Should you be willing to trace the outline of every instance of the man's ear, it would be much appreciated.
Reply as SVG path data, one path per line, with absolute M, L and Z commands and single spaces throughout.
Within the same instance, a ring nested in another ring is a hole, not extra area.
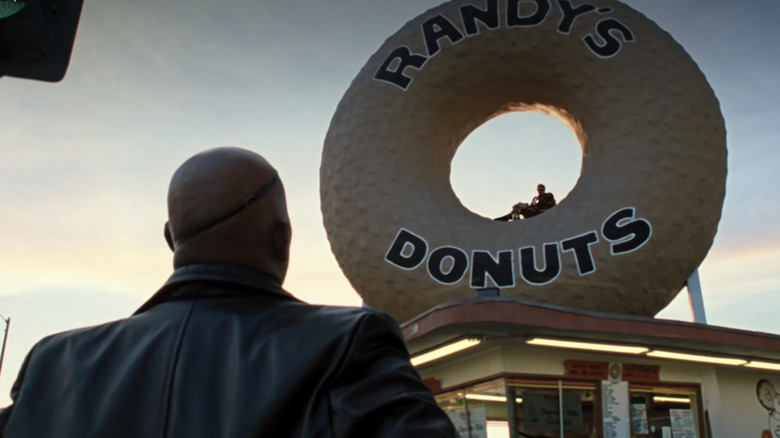
M 273 247 L 273 253 L 278 259 L 286 262 L 289 261 L 290 255 L 291 237 L 292 231 L 289 223 L 279 222 L 274 226 L 272 243 Z
M 174 252 L 175 248 L 172 236 L 170 230 L 169 222 L 166 221 L 164 225 L 164 233 L 165 239 L 170 249 Z

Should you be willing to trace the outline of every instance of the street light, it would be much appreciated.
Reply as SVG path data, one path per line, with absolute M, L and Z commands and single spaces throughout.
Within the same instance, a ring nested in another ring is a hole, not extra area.
M 6 325 L 3 339 L 2 348 L 0 351 L 0 370 L 1 372 L 2 368 L 3 361 L 6 345 L 8 335 L 8 331 L 10 326 L 11 319 L 10 317 L 6 318 L 2 315 L 0 315 L 0 319 L 4 321 Z

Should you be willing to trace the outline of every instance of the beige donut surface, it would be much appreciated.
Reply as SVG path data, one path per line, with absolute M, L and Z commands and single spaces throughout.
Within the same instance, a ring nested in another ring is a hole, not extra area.
M 407 24 L 381 46 L 357 75 L 338 106 L 325 140 L 321 166 L 321 209 L 331 248 L 346 276 L 367 305 L 387 311 L 402 322 L 438 304 L 475 296 L 478 289 L 498 288 L 501 295 L 589 310 L 652 316 L 671 301 L 707 254 L 717 230 L 725 192 L 726 166 L 725 128 L 717 99 L 697 65 L 674 39 L 645 16 L 617 1 L 572 2 L 565 0 L 454 0 L 431 9 Z M 450 165 L 458 146 L 472 131 L 490 119 L 508 111 L 537 110 L 564 120 L 576 134 L 582 146 L 582 171 L 574 188 L 556 207 L 535 218 L 499 223 L 465 209 L 450 185 Z

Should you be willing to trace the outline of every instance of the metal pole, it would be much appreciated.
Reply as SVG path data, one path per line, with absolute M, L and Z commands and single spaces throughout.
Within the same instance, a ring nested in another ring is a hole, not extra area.
M 0 318 L 6 323 L 4 335 L 3 339 L 2 348 L 0 351 L 0 372 L 2 371 L 2 367 L 4 356 L 7 340 L 11 319 L 10 317 L 6 318 L 1 315 L 0 314 Z
M 470 438 L 472 437 L 471 428 L 470 409 L 468 401 L 468 398 L 466 398 L 464 393 L 464 405 L 466 417 L 467 433 L 467 437 Z
M 688 292 L 689 303 L 694 324 L 695 323 L 707 324 L 706 316 L 704 307 L 702 291 L 701 285 L 697 268 L 687 280 L 686 284 Z
M 516 405 L 517 395 L 515 389 L 509 385 L 508 381 L 505 380 L 505 392 L 507 399 L 507 420 L 509 427 L 509 434 L 510 438 L 518 438 L 518 431 L 516 409 Z
M 558 385 L 559 407 L 559 434 L 560 438 L 564 438 L 564 421 L 563 416 L 564 412 L 563 401 L 563 392 L 562 381 L 558 379 Z

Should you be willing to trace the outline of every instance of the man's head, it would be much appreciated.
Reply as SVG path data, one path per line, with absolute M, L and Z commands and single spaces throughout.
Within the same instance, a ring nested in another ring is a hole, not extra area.
M 544 193 L 545 193 L 546 189 L 545 185 L 540 183 L 540 184 L 537 185 L 537 191 L 540 195 Z
M 168 221 L 165 226 L 165 237 L 174 253 L 174 268 L 196 263 L 227 263 L 250 267 L 270 275 L 280 281 L 284 280 L 288 266 L 291 231 L 283 186 L 274 168 L 261 156 L 248 150 L 231 147 L 223 147 L 204 151 L 185 161 L 174 174 L 170 183 L 168 195 Z

